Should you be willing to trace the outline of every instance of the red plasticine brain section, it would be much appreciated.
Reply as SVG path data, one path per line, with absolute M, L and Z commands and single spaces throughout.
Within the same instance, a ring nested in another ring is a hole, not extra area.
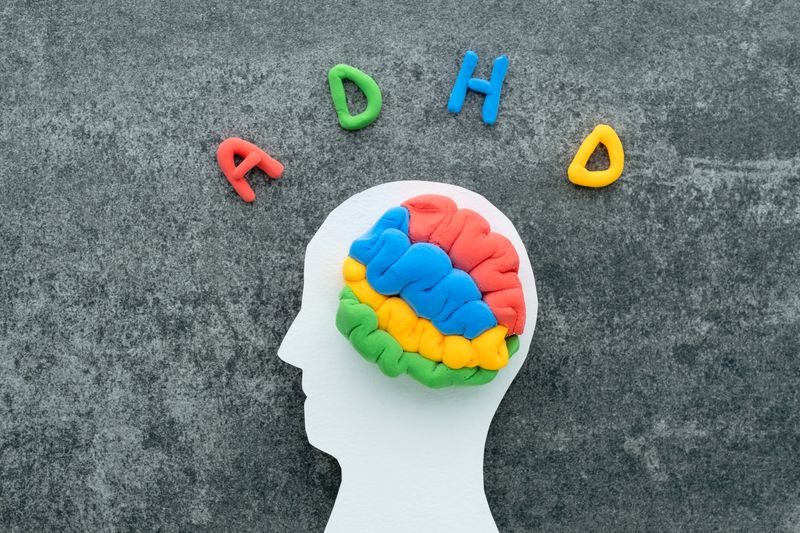
M 438 195 L 422 195 L 408 200 L 402 204 L 410 213 L 409 236 L 412 242 L 428 242 L 437 245 L 447 252 L 454 266 L 470 274 L 499 323 L 507 327 L 509 335 L 522 333 L 525 323 L 525 304 L 521 283 L 518 276 L 519 258 L 515 248 L 507 238 L 491 231 L 489 224 L 480 214 L 468 209 L 459 209 L 452 199 Z

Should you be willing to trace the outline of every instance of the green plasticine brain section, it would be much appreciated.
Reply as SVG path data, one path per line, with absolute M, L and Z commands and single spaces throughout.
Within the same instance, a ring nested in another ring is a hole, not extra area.
M 377 364 L 383 373 L 392 378 L 405 373 L 422 384 L 431 388 L 442 388 L 452 386 L 469 386 L 486 384 L 493 380 L 497 374 L 497 370 L 487 370 L 479 367 L 471 368 L 452 369 L 441 363 L 434 362 L 417 353 L 404 352 L 398 342 L 386 331 L 379 329 L 377 315 L 369 305 L 361 304 L 351 288 L 345 287 L 340 294 L 340 300 L 336 316 L 336 327 L 366 360 Z M 513 355 L 519 348 L 519 341 L 517 335 L 506 338 L 509 355 Z

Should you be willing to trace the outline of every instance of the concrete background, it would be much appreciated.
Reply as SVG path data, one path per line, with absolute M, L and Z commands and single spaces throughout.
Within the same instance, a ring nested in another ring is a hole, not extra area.
M 276 358 L 276 349 L 300 303 L 304 247 L 327 213 L 357 190 L 396 179 L 442 180 L 476 190 L 504 209 L 527 243 L 537 277 L 541 308 L 531 355 L 499 411 L 487 441 L 486 490 L 500 531 L 800 531 L 800 287 L 800 73 L 800 5 L 795 1 L 484 2 L 468 0 L 432 5 L 404 3 L 116 2 L 10 2 L 0 12 L 0 531 L 322 531 L 341 479 L 337 463 L 306 443 L 299 372 Z M 626 146 L 626 169 L 621 181 L 603 190 L 580 190 L 566 181 L 566 168 L 581 139 L 600 121 L 614 125 Z M 353 134 L 338 128 L 326 81 L 327 69 L 340 61 L 370 72 L 384 92 L 383 112 L 376 124 Z M 484 77 L 494 56 L 507 52 L 511 60 L 496 127 L 481 125 L 479 97 L 471 96 L 460 116 L 446 113 L 446 100 L 466 49 L 477 50 Z M 215 148 L 232 134 L 255 141 L 288 167 L 283 181 L 255 178 L 256 203 L 244 205 L 215 166 Z

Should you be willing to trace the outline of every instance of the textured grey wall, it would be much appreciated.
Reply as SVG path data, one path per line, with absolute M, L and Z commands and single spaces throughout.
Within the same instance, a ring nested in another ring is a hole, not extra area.
M 395 179 L 441 180 L 476 190 L 504 209 L 527 243 L 537 277 L 541 308 L 531 356 L 506 398 L 489 433 L 485 471 L 488 496 L 501 531 L 800 531 L 800 287 L 800 73 L 800 7 L 796 1 L 488 2 L 461 0 L 434 7 L 404 3 L 140 2 L 116 1 L 79 4 L 10 3 L 0 13 L 0 531 L 157 530 L 321 531 L 340 483 L 338 464 L 306 443 L 299 371 L 277 360 L 276 349 L 300 303 L 304 247 L 327 213 L 356 191 Z M 326 69 L 342 61 L 371 73 L 385 94 L 382 117 L 369 128 L 352 134 L 338 128 L 326 85 Z M 614 124 L 626 147 L 626 173 L 616 185 L 602 190 L 578 190 L 564 179 L 567 165 L 582 138 L 599 122 Z M 460 116 L 446 113 L 447 97 L 465 49 L 481 55 L 479 74 L 486 76 L 492 57 L 505 52 L 512 58 L 496 127 L 481 125 L 479 98 L 472 96 Z M 215 146 L 231 134 L 255 141 L 287 166 L 283 181 L 255 179 L 256 204 L 241 203 L 215 166 Z

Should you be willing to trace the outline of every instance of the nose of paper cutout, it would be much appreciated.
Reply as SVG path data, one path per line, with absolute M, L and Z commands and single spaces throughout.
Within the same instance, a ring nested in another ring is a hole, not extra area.
M 476 212 L 459 208 L 449 197 L 423 194 L 388 210 L 367 232 L 353 242 L 343 267 L 345 287 L 341 293 L 336 319 L 337 328 L 366 360 L 376 364 L 390 378 L 406 374 L 424 385 L 434 388 L 485 384 L 491 381 L 519 347 L 517 335 L 524 330 L 526 312 L 523 291 L 518 275 L 519 256 L 508 238 L 491 231 L 488 222 Z

